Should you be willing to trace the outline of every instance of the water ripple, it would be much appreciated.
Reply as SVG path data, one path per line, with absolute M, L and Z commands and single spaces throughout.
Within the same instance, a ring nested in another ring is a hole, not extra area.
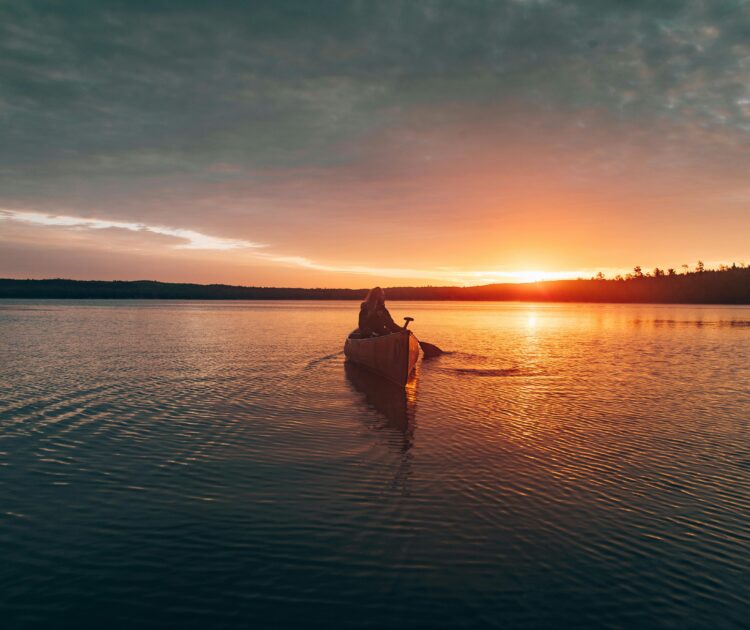
M 70 626 L 229 627 L 328 627 L 335 618 L 352 627 L 383 627 L 744 626 L 750 600 L 746 577 L 750 572 L 750 339 L 741 332 L 750 320 L 749 309 L 638 305 L 394 304 L 395 314 L 412 314 L 417 334 L 453 351 L 423 365 L 404 391 L 345 364 L 340 345 L 357 316 L 355 303 L 48 303 L 5 303 L 0 310 L 0 517 L 2 608 L 9 627 L 49 627 L 64 618 Z

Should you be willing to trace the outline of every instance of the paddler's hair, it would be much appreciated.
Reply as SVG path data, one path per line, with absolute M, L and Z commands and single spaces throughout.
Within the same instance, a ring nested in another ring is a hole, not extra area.
M 384 302 L 385 295 L 383 289 L 379 287 L 374 287 L 369 291 L 365 300 L 368 310 L 371 310 L 377 307 L 380 302 Z

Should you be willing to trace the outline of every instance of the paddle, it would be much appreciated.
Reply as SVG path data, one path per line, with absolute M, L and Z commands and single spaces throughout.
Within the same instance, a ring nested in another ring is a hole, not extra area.
M 432 344 L 425 342 L 419 341 L 420 346 L 423 352 L 425 359 L 432 358 L 439 356 L 444 352 L 438 347 Z
M 432 358 L 439 356 L 444 353 L 440 348 L 433 344 L 427 343 L 428 342 L 419 341 L 419 344 L 423 352 L 425 359 Z M 415 320 L 411 317 L 404 317 L 405 322 L 406 322 L 403 328 L 406 330 L 410 322 Z

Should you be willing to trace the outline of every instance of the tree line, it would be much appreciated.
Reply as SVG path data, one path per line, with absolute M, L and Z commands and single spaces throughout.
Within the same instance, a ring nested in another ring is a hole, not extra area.
M 441 286 L 386 288 L 387 299 L 397 300 L 555 301 L 565 302 L 684 303 L 750 304 L 750 268 L 743 265 L 722 266 L 716 269 L 707 269 L 700 261 L 695 269 L 679 273 L 674 269 L 656 269 L 646 273 L 639 265 L 629 274 L 609 279 L 600 274 L 591 279 L 546 281 L 524 284 L 497 284 L 469 287 Z M 31 299 L 166 299 L 189 300 L 362 300 L 368 289 L 288 288 L 170 283 L 151 281 L 83 281 L 63 279 L 28 280 L 0 279 L 0 298 Z

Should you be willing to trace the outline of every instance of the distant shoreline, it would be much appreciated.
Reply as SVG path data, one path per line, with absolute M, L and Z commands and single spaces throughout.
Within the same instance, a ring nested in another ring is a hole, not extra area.
M 393 300 L 436 301 L 494 301 L 707 304 L 750 304 L 750 267 L 733 267 L 716 270 L 705 270 L 681 274 L 642 274 L 615 279 L 564 280 L 519 284 L 497 284 L 469 287 L 386 287 L 387 298 Z M 362 300 L 368 289 L 289 288 L 171 283 L 146 280 L 134 281 L 110 281 L 54 279 L 0 279 L 0 299 L 94 299 L 233 300 Z

